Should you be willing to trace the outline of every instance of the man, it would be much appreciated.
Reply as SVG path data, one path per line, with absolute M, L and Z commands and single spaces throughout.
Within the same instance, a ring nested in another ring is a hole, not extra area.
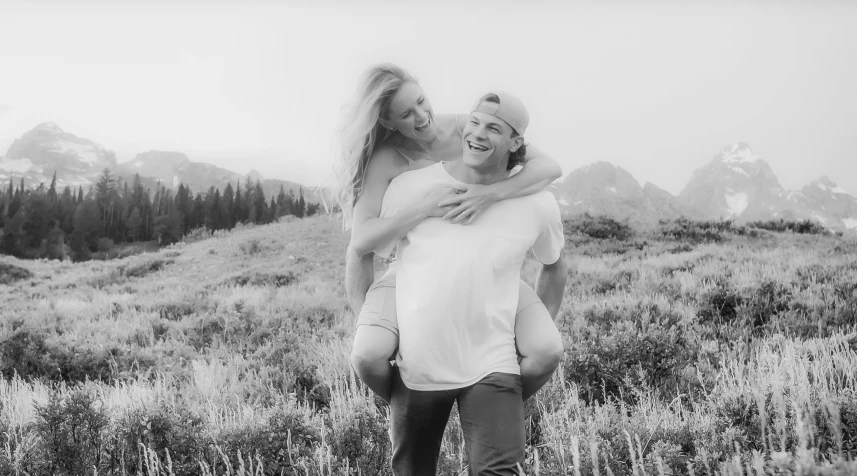
M 562 253 L 564 241 L 558 204 L 548 191 L 498 202 L 465 227 L 431 217 L 413 228 L 398 244 L 397 309 L 400 340 L 391 403 L 391 434 L 393 442 L 393 470 L 395 475 L 434 475 L 442 437 L 453 404 L 457 401 L 471 470 L 475 474 L 517 474 L 518 464 L 523 465 L 525 445 L 522 391 L 514 334 L 520 272 L 529 249 L 542 264 L 536 291 L 550 310 L 558 309 L 568 272 Z M 382 218 L 418 200 L 439 184 L 490 184 L 508 177 L 513 167 L 524 160 L 524 137 L 529 115 L 520 100 L 504 92 L 494 92 L 479 99 L 462 134 L 464 146 L 463 160 L 442 163 L 402 174 L 391 182 L 383 199 Z

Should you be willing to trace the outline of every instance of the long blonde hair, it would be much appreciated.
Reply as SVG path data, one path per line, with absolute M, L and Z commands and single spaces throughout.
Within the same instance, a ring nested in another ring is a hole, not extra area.
M 344 107 L 341 122 L 337 132 L 335 145 L 333 197 L 342 211 L 344 229 L 350 228 L 353 208 L 362 191 L 363 181 L 368 162 L 377 144 L 385 139 L 389 131 L 379 124 L 379 118 L 386 117 L 387 109 L 392 98 L 406 82 L 415 80 L 412 76 L 403 69 L 393 64 L 385 63 L 372 66 L 361 77 L 354 100 Z

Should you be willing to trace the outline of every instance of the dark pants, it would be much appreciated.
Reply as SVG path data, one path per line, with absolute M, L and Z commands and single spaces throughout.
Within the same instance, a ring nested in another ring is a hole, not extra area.
M 524 417 L 521 378 L 517 375 L 502 373 L 492 373 L 473 385 L 464 388 L 441 391 L 415 391 L 407 388 L 402 381 L 397 368 L 394 372 L 391 406 L 391 416 L 393 451 L 392 464 L 394 476 L 406 476 L 435 475 L 443 435 L 453 404 L 457 401 L 471 475 L 518 475 L 518 465 L 523 466 L 525 447 Z

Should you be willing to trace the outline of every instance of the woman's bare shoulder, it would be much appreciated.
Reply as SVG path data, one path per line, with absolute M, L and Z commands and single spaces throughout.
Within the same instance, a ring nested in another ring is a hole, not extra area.
M 391 146 L 386 144 L 379 144 L 372 153 L 367 166 L 367 173 L 371 172 L 374 175 L 378 175 L 383 176 L 388 181 L 409 169 L 409 161 Z

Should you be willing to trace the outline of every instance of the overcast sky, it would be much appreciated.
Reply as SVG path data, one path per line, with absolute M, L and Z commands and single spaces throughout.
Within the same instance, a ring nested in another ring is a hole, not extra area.
M 482 92 L 498 87 L 518 95 L 531 111 L 528 139 L 558 160 L 566 172 L 597 160 L 607 160 L 630 171 L 642 183 L 649 181 L 677 194 L 696 169 L 706 164 L 723 146 L 742 140 L 771 165 L 785 188 L 796 189 L 825 174 L 857 196 L 857 6 L 831 2 L 737 2 L 714 5 L 682 2 L 531 3 L 506 1 L 362 3 L 325 1 L 318 3 L 91 2 L 77 5 L 44 2 L 0 4 L 0 155 L 20 136 L 41 122 L 54 122 L 63 129 L 114 150 L 121 162 L 147 150 L 172 150 L 243 173 L 255 168 L 267 176 L 317 184 L 329 174 L 331 138 L 343 104 L 350 98 L 360 74 L 370 64 L 389 60 L 407 68 L 420 80 L 437 113 L 465 111 Z

